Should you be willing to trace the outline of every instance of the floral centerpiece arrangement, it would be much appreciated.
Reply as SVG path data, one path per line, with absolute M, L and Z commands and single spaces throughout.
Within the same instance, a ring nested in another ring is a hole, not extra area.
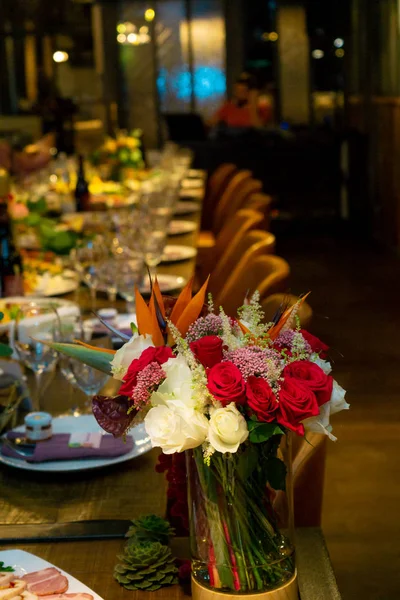
M 124 170 L 134 169 L 133 170 L 143 169 L 145 166 L 142 147 L 142 131 L 138 129 L 132 131 L 129 135 L 123 132 L 118 133 L 116 138 L 108 137 L 100 148 L 93 152 L 90 159 L 94 166 L 106 165 L 110 167 L 110 178 L 120 182 Z
M 148 306 L 137 291 L 136 298 L 138 331 L 115 354 L 82 347 L 58 344 L 57 349 L 108 372 L 121 381 L 119 395 L 113 398 L 97 397 L 93 398 L 93 412 L 101 427 L 115 435 L 122 435 L 139 419 L 143 421 L 154 446 L 169 454 L 187 451 L 193 578 L 199 585 L 224 592 L 246 594 L 264 592 L 278 588 L 294 578 L 295 569 L 292 543 L 279 509 L 286 486 L 287 466 L 284 461 L 283 444 L 293 433 L 305 437 L 309 431 L 324 433 L 334 440 L 330 423 L 331 415 L 349 407 L 345 400 L 345 392 L 331 376 L 331 366 L 326 360 L 326 345 L 299 327 L 297 314 L 302 298 L 292 307 L 279 312 L 273 322 L 265 324 L 257 293 L 240 308 L 235 318 L 226 315 L 221 307 L 216 313 L 211 298 L 205 307 L 206 283 L 193 299 L 190 281 L 177 300 L 163 298 L 155 281 Z

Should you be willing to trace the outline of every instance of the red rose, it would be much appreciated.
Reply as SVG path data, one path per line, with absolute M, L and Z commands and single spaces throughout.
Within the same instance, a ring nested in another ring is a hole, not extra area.
M 263 378 L 254 376 L 250 376 L 247 381 L 246 388 L 246 394 L 248 405 L 256 415 L 259 421 L 270 422 L 276 420 L 276 414 L 279 404 L 268 382 Z
M 302 328 L 301 333 L 306 341 L 308 342 L 311 347 L 312 351 L 319 354 L 321 358 L 326 358 L 329 347 L 318 338 Z
M 207 372 L 208 380 L 208 388 L 215 398 L 225 406 L 232 402 L 242 404 L 245 400 L 245 382 L 239 369 L 231 362 L 227 361 L 216 364 Z
M 211 368 L 222 361 L 223 357 L 222 346 L 223 344 L 222 339 L 214 335 L 206 336 L 190 344 L 190 349 L 201 364 L 206 368 Z
M 332 394 L 333 382 L 333 378 L 325 374 L 323 370 L 317 365 L 309 361 L 295 361 L 286 366 L 283 372 L 283 377 L 299 380 L 315 394 L 319 406 L 329 401 Z
M 293 378 L 288 377 L 284 381 L 280 391 L 279 400 L 279 407 L 277 415 L 277 422 L 301 435 L 305 435 L 304 427 L 301 422 L 307 418 L 319 415 L 319 407 L 314 393 L 301 382 Z
M 164 346 L 158 347 L 150 347 L 143 351 L 139 359 L 136 359 L 132 361 L 124 378 L 124 382 L 119 390 L 119 394 L 129 396 L 131 396 L 133 389 L 137 382 L 137 376 L 142 370 L 152 362 L 156 362 L 161 365 L 174 356 L 170 347 Z

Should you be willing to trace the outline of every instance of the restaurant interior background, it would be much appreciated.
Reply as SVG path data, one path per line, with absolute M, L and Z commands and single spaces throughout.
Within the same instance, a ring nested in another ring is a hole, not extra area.
M 250 170 L 274 199 L 271 230 L 277 236 L 277 253 L 291 263 L 291 292 L 298 294 L 312 290 L 309 300 L 314 311 L 313 332 L 330 344 L 335 354 L 335 364 L 351 404 L 351 418 L 339 416 L 335 425 L 339 440 L 329 446 L 326 467 L 322 526 L 343 600 L 386 600 L 399 597 L 400 521 L 398 510 L 400 498 L 398 449 L 399 425 L 398 344 L 396 334 L 399 324 L 397 276 L 399 272 L 400 225 L 400 0 L 73 0 L 0 0 L 0 137 L 7 137 L 17 148 L 27 145 L 55 126 L 60 150 L 87 155 L 117 129 L 142 129 L 145 152 L 161 147 L 168 138 L 194 151 L 194 167 L 212 173 L 220 164 L 228 162 Z M 244 71 L 255 75 L 260 98 L 270 109 L 272 118 L 264 130 L 230 137 L 223 131 L 209 133 L 208 121 L 234 89 L 235 80 Z M 41 103 L 50 87 L 64 102 L 63 116 L 56 124 L 48 122 Z

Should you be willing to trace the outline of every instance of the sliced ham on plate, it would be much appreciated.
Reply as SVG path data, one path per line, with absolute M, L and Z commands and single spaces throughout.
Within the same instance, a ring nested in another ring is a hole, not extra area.
M 40 597 L 44 596 L 48 597 L 52 595 L 62 594 L 67 591 L 69 586 L 67 578 L 58 570 L 53 567 L 48 568 L 25 575 L 22 580 L 26 582 L 28 591 Z

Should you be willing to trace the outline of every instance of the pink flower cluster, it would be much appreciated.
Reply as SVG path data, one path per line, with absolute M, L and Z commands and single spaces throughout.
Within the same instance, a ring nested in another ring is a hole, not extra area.
M 223 325 L 221 316 L 210 313 L 203 317 L 199 317 L 189 328 L 186 336 L 186 340 L 190 343 L 195 341 L 201 338 L 206 336 L 219 335 L 222 333 Z
M 138 373 L 136 384 L 133 389 L 132 397 L 134 404 L 138 409 L 144 407 L 150 399 L 151 394 L 162 382 L 167 375 L 159 363 L 155 362 L 150 362 L 142 371 Z
M 275 341 L 274 346 L 279 349 L 283 349 L 286 348 L 290 350 L 292 349 L 293 342 L 296 335 L 298 336 L 299 334 L 298 332 L 292 329 L 287 329 L 282 331 Z M 303 348 L 306 353 L 311 354 L 312 350 L 311 346 L 307 340 L 303 336 Z
M 245 380 L 252 376 L 263 377 L 268 380 L 277 380 L 283 367 L 282 361 L 275 351 L 263 349 L 257 346 L 248 346 L 225 353 L 224 360 L 232 362 L 240 371 Z

